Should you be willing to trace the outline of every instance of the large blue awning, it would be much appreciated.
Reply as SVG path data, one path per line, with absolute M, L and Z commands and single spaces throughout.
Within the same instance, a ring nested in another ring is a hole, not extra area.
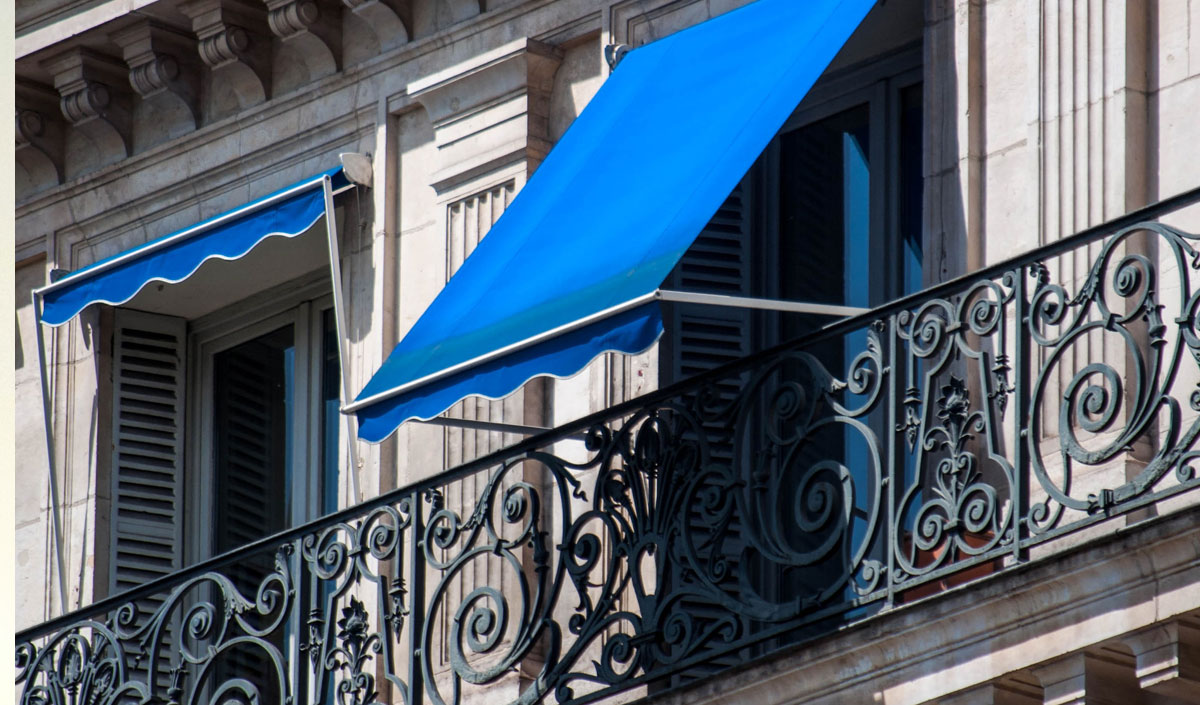
M 80 269 L 37 291 L 42 301 L 41 322 L 53 326 L 63 325 L 92 303 L 122 304 L 130 300 L 145 286 L 154 281 L 177 283 L 190 277 L 204 262 L 215 258 L 234 260 L 245 256 L 258 244 L 270 237 L 296 237 L 311 227 L 327 212 L 323 181 L 329 177 L 336 192 L 350 184 L 339 167 L 319 174 L 231 211 Z
M 406 420 L 432 418 L 466 395 L 502 397 L 537 375 L 571 376 L 603 351 L 638 352 L 653 344 L 663 329 L 655 291 L 874 4 L 874 0 L 762 0 L 629 52 L 504 213 L 346 411 L 358 414 L 361 439 L 380 442 Z

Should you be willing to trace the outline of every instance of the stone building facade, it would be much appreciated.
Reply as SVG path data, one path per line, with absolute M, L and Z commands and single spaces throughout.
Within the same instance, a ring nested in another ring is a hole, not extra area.
M 446 471 L 690 376 L 683 308 L 670 315 L 663 342 L 639 355 L 604 354 L 571 379 L 536 379 L 503 400 L 465 398 L 434 423 L 409 422 L 377 446 L 352 440 L 353 425 L 336 413 L 339 352 L 349 397 L 361 389 L 615 70 L 605 47 L 640 47 L 748 4 L 743 0 L 18 0 L 16 41 L 17 621 L 26 630 L 240 545 L 237 530 L 214 538 L 207 530 L 234 493 L 214 464 L 213 418 L 221 397 L 225 352 L 286 327 L 290 364 L 307 366 L 291 429 L 312 442 L 297 445 L 271 510 L 279 516 L 252 521 L 243 542 L 433 479 Z M 1200 0 L 880 0 L 801 104 L 784 132 L 844 119 L 863 104 L 872 147 L 869 239 L 859 293 L 838 291 L 830 302 L 867 307 L 1003 262 L 1200 186 Z M 1161 388 L 1184 430 L 1170 438 L 1164 419 L 1096 473 L 1078 477 L 1079 496 L 1127 487 L 1174 442 L 1169 489 L 1105 522 L 1087 525 L 1014 561 L 995 563 L 984 580 L 963 584 L 950 573 L 933 590 L 888 600 L 888 609 L 763 649 L 722 654 L 720 678 L 686 672 L 631 685 L 612 697 L 680 702 L 797 703 L 1200 703 L 1200 511 L 1191 470 L 1195 348 L 1183 347 L 1181 369 Z M 331 348 L 333 292 L 322 233 L 269 245 L 233 263 L 211 262 L 182 285 L 148 287 L 123 307 L 92 306 L 63 326 L 39 330 L 31 294 L 60 276 L 232 209 L 339 164 L 342 152 L 368 156 L 371 184 L 336 196 L 344 323 Z M 156 460 L 170 479 L 139 482 L 122 464 L 122 346 L 138 325 L 158 336 L 175 324 L 181 352 L 178 456 Z M 747 259 L 734 290 L 768 298 L 824 297 L 793 285 L 774 260 L 817 261 L 812 242 L 789 254 L 744 217 L 736 256 Z M 704 369 L 815 328 L 738 312 L 708 322 L 733 328 L 731 350 Z M 739 187 L 747 205 L 778 213 L 778 157 L 789 149 L 785 135 L 776 141 Z M 1075 373 L 1045 377 L 1049 410 L 1017 433 L 1057 439 Z M 1134 355 L 1096 335 L 1090 348 L 1069 352 L 1070 364 L 1104 363 L 1128 382 L 1143 374 Z M 1099 241 L 1071 254 L 1046 251 L 1047 280 L 1081 287 L 1101 249 Z M 120 526 L 133 496 L 169 528 L 144 550 Z M 463 700 L 507 702 L 529 691 L 528 660 Z M 1195 262 L 1173 260 L 1168 246 L 1128 244 L 1157 266 L 1165 293 L 1194 294 L 1167 279 Z M 557 457 L 586 464 L 589 451 L 574 430 L 545 447 Z M 487 483 L 465 479 L 441 500 L 464 514 Z M 1200 233 L 1200 205 L 1154 215 L 1181 232 Z M 452 588 L 460 601 L 475 586 L 506 582 L 480 569 Z M 1164 316 L 1167 326 L 1194 330 L 1196 311 L 1185 306 Z M 51 428 L 46 432 L 38 346 L 44 347 Z M 399 690 L 380 686 L 381 701 L 402 702 Z M 157 316 L 141 325 L 128 308 Z M 1132 400 L 1133 383 L 1110 396 Z

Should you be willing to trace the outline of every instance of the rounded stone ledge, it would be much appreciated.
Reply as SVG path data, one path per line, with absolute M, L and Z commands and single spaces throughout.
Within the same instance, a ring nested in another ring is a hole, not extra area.
M 1106 643 L 1116 643 L 1125 635 L 1200 609 L 1200 507 L 1125 527 L 1065 552 L 920 600 L 806 643 L 775 652 L 680 689 L 648 698 L 645 702 L 660 705 L 731 704 L 742 705 L 830 705 L 852 702 L 920 705 L 977 688 L 1042 663 Z

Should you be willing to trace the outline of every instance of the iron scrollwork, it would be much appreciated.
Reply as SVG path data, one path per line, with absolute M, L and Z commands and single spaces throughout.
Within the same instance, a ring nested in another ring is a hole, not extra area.
M 487 688 L 491 701 L 521 703 L 586 699 L 640 685 L 657 691 L 691 678 L 702 664 L 720 664 L 816 635 L 845 620 L 863 619 L 982 571 L 1002 571 L 1058 535 L 1196 488 L 1200 405 L 1200 294 L 1191 281 L 1200 265 L 1195 236 L 1150 223 L 1118 232 L 1099 244 L 1085 269 L 1070 269 L 1071 253 L 1029 259 L 950 292 L 882 310 L 851 327 L 765 353 L 595 417 L 582 442 L 565 432 L 496 456 L 494 464 L 431 478 L 234 556 L 235 565 L 265 553 L 273 566 L 249 583 L 230 567 L 184 576 L 163 596 L 141 594 L 80 613 L 65 626 L 18 635 L 17 678 L 23 703 L 198 703 L 211 702 L 460 703 L 470 691 Z

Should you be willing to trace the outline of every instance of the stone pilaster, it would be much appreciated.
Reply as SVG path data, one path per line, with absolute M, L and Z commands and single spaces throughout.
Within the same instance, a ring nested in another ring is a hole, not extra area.
M 532 40 L 522 40 L 484 55 L 475 67 L 448 75 L 437 74 L 410 87 L 413 97 L 426 108 L 434 127 L 438 156 L 438 166 L 430 184 L 441 194 L 479 176 L 520 162 L 531 173 L 550 150 L 551 144 L 548 136 L 550 93 L 554 74 L 561 60 L 561 54 L 554 47 Z

